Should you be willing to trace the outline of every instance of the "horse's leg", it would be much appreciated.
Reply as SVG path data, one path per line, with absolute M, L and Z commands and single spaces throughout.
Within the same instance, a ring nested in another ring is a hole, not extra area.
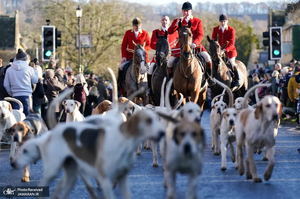
M 190 100 L 195 103 L 198 103 L 199 95 L 200 92 L 198 88 L 196 91 L 191 93 L 191 99 Z
M 201 118 L 203 114 L 203 109 L 206 99 L 206 97 L 207 89 L 205 89 L 199 93 L 198 105 L 201 107 Z

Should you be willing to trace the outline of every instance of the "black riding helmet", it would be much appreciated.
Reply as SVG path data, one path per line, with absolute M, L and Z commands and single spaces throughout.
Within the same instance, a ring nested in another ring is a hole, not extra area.
M 182 10 L 192 10 L 192 4 L 189 2 L 185 2 L 182 6 Z

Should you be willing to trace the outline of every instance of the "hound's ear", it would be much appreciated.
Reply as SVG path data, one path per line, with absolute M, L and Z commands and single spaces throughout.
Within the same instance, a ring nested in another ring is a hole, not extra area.
M 146 41 L 144 39 L 143 45 L 143 49 L 146 45 Z
M 188 24 L 188 28 L 191 28 L 192 24 L 193 23 L 189 20 Z
M 8 107 L 8 108 L 11 112 L 13 110 L 12 107 L 12 106 L 9 102 Z
M 215 107 L 215 105 L 212 105 L 211 108 L 214 109 Z
M 177 126 L 174 130 L 173 137 L 174 142 L 178 145 L 179 145 L 179 141 L 177 137 L 179 132 L 178 133 L 178 128 Z
M 156 31 L 156 37 L 159 38 L 160 38 L 159 33 L 158 35 L 158 31 Z
M 138 45 L 133 41 L 132 42 L 134 46 L 136 46 Z
M 65 99 L 62 103 L 63 106 L 65 106 L 66 101 Z
M 279 119 L 281 117 L 282 113 L 282 104 L 280 102 L 279 107 Z
M 135 106 L 132 106 L 133 109 L 132 110 L 133 113 L 135 110 Z
M 211 40 L 209 36 L 207 34 L 207 39 L 210 44 Z
M 227 110 L 226 110 L 222 113 L 222 117 L 225 118 L 226 118 L 227 114 Z
M 76 106 L 77 104 L 78 108 L 82 105 L 81 104 L 79 101 L 75 100 L 74 99 Z
M 260 115 L 262 111 L 262 103 L 258 103 L 255 109 L 255 119 L 259 119 Z

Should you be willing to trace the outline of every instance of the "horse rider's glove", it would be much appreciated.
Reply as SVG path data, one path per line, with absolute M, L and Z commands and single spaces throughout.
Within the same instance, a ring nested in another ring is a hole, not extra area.
M 197 45 L 194 43 L 192 43 L 192 48 L 195 49 Z
M 121 61 L 121 63 L 125 62 L 126 61 L 126 57 L 123 57 Z

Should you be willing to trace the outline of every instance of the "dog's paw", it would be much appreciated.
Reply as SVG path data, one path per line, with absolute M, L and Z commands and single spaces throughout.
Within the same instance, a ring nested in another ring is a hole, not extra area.
M 268 158 L 267 157 L 263 157 L 262 161 L 263 160 L 264 161 L 268 161 Z
M 215 157 L 216 156 L 219 156 L 220 154 L 220 152 L 214 152 Z
M 246 173 L 246 178 L 247 180 L 252 179 L 252 177 L 251 173 Z
M 257 149 L 257 154 L 261 154 L 262 152 L 262 150 L 261 149 Z
M 145 145 L 144 148 L 144 149 L 149 150 L 151 149 L 150 146 Z
M 228 168 L 225 167 L 221 167 L 221 170 L 224 171 Z
M 154 167 L 158 167 L 158 163 L 153 163 L 152 167 L 153 166 Z
M 253 182 L 258 183 L 262 182 L 262 179 L 258 177 L 254 178 L 253 177 Z
M 241 177 L 244 173 L 244 167 L 240 166 L 238 169 L 239 175 L 241 175 Z
M 231 157 L 232 162 L 235 163 L 236 160 L 234 155 L 233 157 Z
M 30 178 L 28 177 L 23 177 L 21 180 L 21 182 L 30 182 Z
M 141 156 L 141 152 L 137 152 L 136 155 Z
M 264 174 L 264 178 L 267 182 L 270 178 L 271 176 L 271 173 L 266 173 Z

